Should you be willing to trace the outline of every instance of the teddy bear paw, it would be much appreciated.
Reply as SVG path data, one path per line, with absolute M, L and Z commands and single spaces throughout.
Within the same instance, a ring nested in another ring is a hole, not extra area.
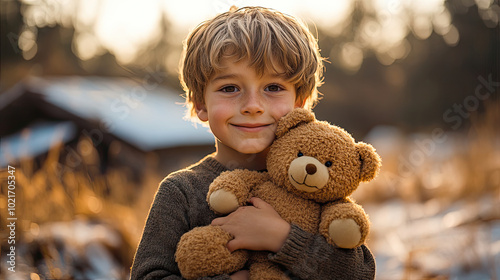
M 338 219 L 332 221 L 329 226 L 329 235 L 332 240 L 338 247 L 345 248 L 353 248 L 359 245 L 361 238 L 361 234 L 359 225 L 352 219 Z
M 220 189 L 213 192 L 209 197 L 209 204 L 212 209 L 216 212 L 222 214 L 227 214 L 232 212 L 236 210 L 239 206 L 239 204 L 236 196 L 232 193 L 223 189 Z

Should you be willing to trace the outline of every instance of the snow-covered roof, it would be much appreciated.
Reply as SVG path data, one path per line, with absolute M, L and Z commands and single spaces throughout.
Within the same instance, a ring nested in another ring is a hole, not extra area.
M 59 143 L 65 143 L 72 139 L 76 132 L 76 127 L 73 123 L 69 122 L 49 122 L 37 123 L 30 127 L 21 131 L 21 132 L 2 138 L 0 144 L 0 168 L 4 168 L 10 163 L 22 158 L 30 158 L 47 152 L 50 148 Z
M 103 132 L 111 133 L 145 151 L 181 146 L 213 144 L 214 139 L 208 128 L 201 126 L 195 127 L 192 122 L 184 119 L 185 109 L 182 105 L 183 100 L 178 93 L 172 92 L 150 81 L 145 80 L 143 84 L 124 78 L 86 77 L 60 77 L 56 78 L 35 78 L 27 84 L 33 86 L 32 91 L 42 94 L 45 100 L 84 119 L 97 120 L 101 124 L 99 128 Z

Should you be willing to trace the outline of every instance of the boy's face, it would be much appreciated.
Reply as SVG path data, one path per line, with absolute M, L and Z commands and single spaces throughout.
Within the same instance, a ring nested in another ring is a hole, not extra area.
M 225 152 L 233 153 L 234 151 L 244 154 L 255 154 L 264 151 L 274 140 L 278 120 L 294 108 L 301 106 L 296 100 L 295 86 L 287 81 L 282 77 L 273 72 L 266 72 L 261 76 L 252 68 L 248 64 L 248 60 L 242 60 L 236 63 L 233 59 L 227 58 L 222 60 L 222 70 L 214 74 L 206 86 L 204 94 L 205 104 L 196 104 L 196 111 L 200 120 L 208 122 L 212 132 L 217 140 L 218 153 Z

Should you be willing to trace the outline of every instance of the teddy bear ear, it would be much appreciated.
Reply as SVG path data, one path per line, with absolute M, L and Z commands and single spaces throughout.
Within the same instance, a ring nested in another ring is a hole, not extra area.
M 376 177 L 380 169 L 381 165 L 381 158 L 376 152 L 374 147 L 368 144 L 359 141 L 356 145 L 356 149 L 359 155 L 360 161 L 361 161 L 360 180 L 364 182 L 370 181 Z
M 285 134 L 290 130 L 298 126 L 303 123 L 307 123 L 315 121 L 315 114 L 310 111 L 306 109 L 300 108 L 296 108 L 284 116 L 279 120 L 278 125 L 276 132 L 276 136 L 279 138 Z

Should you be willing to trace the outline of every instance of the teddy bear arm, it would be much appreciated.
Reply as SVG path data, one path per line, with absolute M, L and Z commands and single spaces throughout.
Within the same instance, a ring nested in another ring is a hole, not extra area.
M 212 210 L 220 214 L 227 214 L 236 210 L 240 206 L 244 206 L 250 197 L 250 192 L 255 186 L 264 182 L 268 179 L 267 173 L 247 170 L 234 170 L 232 171 L 227 171 L 222 173 L 210 184 L 207 196 L 207 200 Z
M 326 238 L 328 242 L 342 248 L 354 248 L 363 244 L 364 243 L 369 232 L 369 220 L 367 215 L 361 206 L 348 199 L 337 202 L 329 203 L 323 206 L 322 210 L 320 226 L 320 233 Z

